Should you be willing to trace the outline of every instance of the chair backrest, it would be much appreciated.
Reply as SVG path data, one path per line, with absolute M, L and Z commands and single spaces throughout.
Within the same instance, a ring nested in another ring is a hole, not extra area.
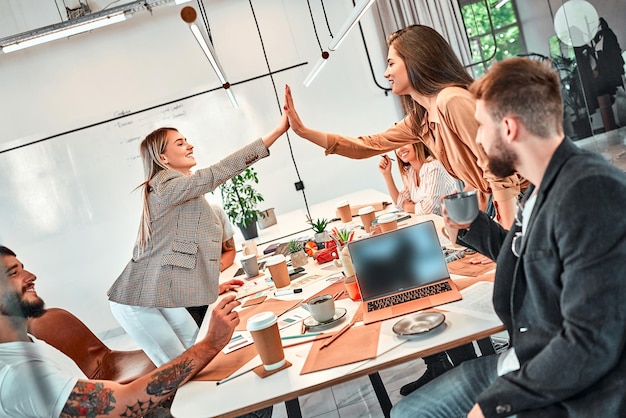
M 93 379 L 114 380 L 125 384 L 157 368 L 142 350 L 122 351 L 111 350 L 81 321 L 68 311 L 58 308 L 49 308 L 41 317 L 28 319 L 28 332 L 37 338 L 44 341 L 53 346 L 74 360 L 78 366 L 88 378 Z

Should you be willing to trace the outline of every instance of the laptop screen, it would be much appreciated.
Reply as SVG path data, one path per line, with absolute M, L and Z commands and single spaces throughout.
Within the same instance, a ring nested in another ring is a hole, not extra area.
M 443 252 L 432 220 L 349 243 L 348 247 L 363 300 L 369 300 L 411 289 L 449 278 L 449 274 Z

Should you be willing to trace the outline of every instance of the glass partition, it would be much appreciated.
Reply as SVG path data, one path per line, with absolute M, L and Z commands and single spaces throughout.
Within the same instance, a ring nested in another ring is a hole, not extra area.
M 624 166 L 625 152 L 624 140 L 626 136 L 626 97 L 624 80 L 625 68 L 622 46 L 626 45 L 626 16 L 618 3 L 599 0 L 560 0 L 554 15 L 554 35 L 549 38 L 550 53 L 553 64 L 559 71 L 562 83 L 562 94 L 565 106 L 564 117 L 564 132 L 582 147 L 598 151 L 618 165 Z

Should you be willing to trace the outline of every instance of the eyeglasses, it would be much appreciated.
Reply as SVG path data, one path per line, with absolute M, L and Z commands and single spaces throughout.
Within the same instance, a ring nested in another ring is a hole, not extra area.
M 522 231 L 516 232 L 512 240 L 511 246 L 511 250 L 514 255 L 519 258 L 523 239 L 523 229 Z M 521 228 L 523 227 L 523 213 L 524 205 L 517 201 L 517 210 L 515 216 L 515 225 Z

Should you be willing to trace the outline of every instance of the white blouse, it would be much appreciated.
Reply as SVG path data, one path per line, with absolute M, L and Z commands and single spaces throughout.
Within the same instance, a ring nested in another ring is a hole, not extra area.
M 438 215 L 442 214 L 441 196 L 453 193 L 457 186 L 456 180 L 449 174 L 438 160 L 433 160 L 423 163 L 419 171 L 420 186 L 417 185 L 417 176 L 414 168 L 411 165 L 402 177 L 404 185 L 403 189 L 399 193 L 396 205 L 398 209 L 403 210 L 403 203 L 407 201 L 411 201 L 415 203 L 415 214 L 420 215 L 433 213 Z

